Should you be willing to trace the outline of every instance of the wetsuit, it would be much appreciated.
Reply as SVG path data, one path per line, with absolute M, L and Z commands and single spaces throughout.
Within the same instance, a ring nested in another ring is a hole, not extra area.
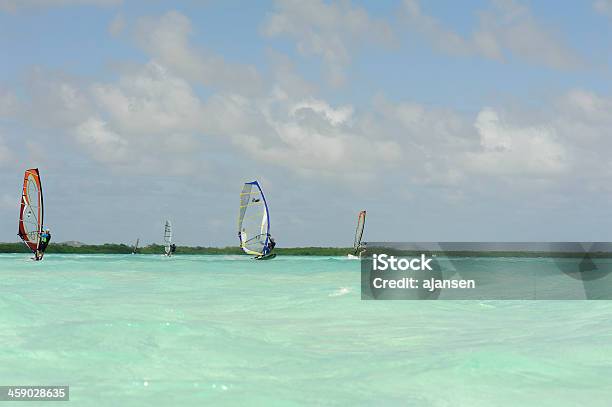
M 267 254 L 270 254 L 275 247 L 276 243 L 271 237 L 268 243 L 268 250 Z
M 34 254 L 37 261 L 42 260 L 45 251 L 48 245 L 51 238 L 51 237 L 50 233 L 45 231 L 40 234 L 38 247 Z
M 45 251 L 48 245 L 51 238 L 51 234 L 48 232 L 42 232 L 40 236 L 40 242 L 38 248 L 38 249 L 42 254 Z

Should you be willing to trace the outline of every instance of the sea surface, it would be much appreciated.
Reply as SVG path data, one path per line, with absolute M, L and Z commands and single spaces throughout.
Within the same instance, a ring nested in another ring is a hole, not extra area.
M 48 255 L 43 262 L 31 262 L 25 254 L 0 255 L 0 385 L 70 385 L 70 406 L 156 406 L 250 405 L 271 406 L 332 405 L 363 406 L 612 406 L 612 301 L 361 301 L 359 261 L 342 258 L 280 256 L 271 261 L 253 261 L 247 256 L 176 256 L 170 259 L 151 255 Z M 25 404 L 0 402 L 4 406 Z

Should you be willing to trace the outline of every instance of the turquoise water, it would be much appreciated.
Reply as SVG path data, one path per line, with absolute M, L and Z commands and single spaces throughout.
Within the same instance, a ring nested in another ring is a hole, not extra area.
M 339 258 L 280 257 L 270 262 L 255 262 L 244 256 L 177 256 L 169 260 L 160 256 L 82 255 L 49 255 L 40 263 L 28 261 L 26 255 L 0 255 L 0 385 L 70 385 L 71 405 L 109 406 L 196 405 L 251 405 L 274 406 L 313 405 L 487 406 L 609 406 L 612 398 L 612 301 L 360 301 L 360 263 Z

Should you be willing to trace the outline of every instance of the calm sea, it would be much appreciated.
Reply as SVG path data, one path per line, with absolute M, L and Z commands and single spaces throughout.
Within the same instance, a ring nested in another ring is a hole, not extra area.
M 169 259 L 160 256 L 88 255 L 47 255 L 44 262 L 36 263 L 21 255 L 0 255 L 0 385 L 70 385 L 71 405 L 110 406 L 196 405 L 277 406 L 321 405 L 476 406 L 610 406 L 612 402 L 612 301 L 360 301 L 360 262 L 339 258 L 279 256 L 273 261 L 255 262 L 244 256 L 179 256 Z

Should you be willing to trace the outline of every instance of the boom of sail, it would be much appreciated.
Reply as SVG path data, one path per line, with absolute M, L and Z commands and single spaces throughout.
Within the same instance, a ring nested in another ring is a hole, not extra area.
M 238 234 L 240 242 L 240 246 L 245 253 L 257 256 L 263 256 L 269 253 L 270 226 L 270 222 L 268 206 L 263 192 L 260 185 L 257 181 L 252 181 L 244 184 L 240 197 L 240 202 L 238 224 Z
M 357 224 L 354 241 L 354 252 L 356 256 L 361 249 L 361 245 L 363 234 L 365 224 L 366 212 L 365 210 L 361 210 L 358 216 Z
M 43 229 L 44 210 L 42 188 L 39 171 L 37 168 L 25 170 L 24 178 L 19 216 L 18 235 L 30 250 L 36 254 L 40 244 L 40 235 Z

